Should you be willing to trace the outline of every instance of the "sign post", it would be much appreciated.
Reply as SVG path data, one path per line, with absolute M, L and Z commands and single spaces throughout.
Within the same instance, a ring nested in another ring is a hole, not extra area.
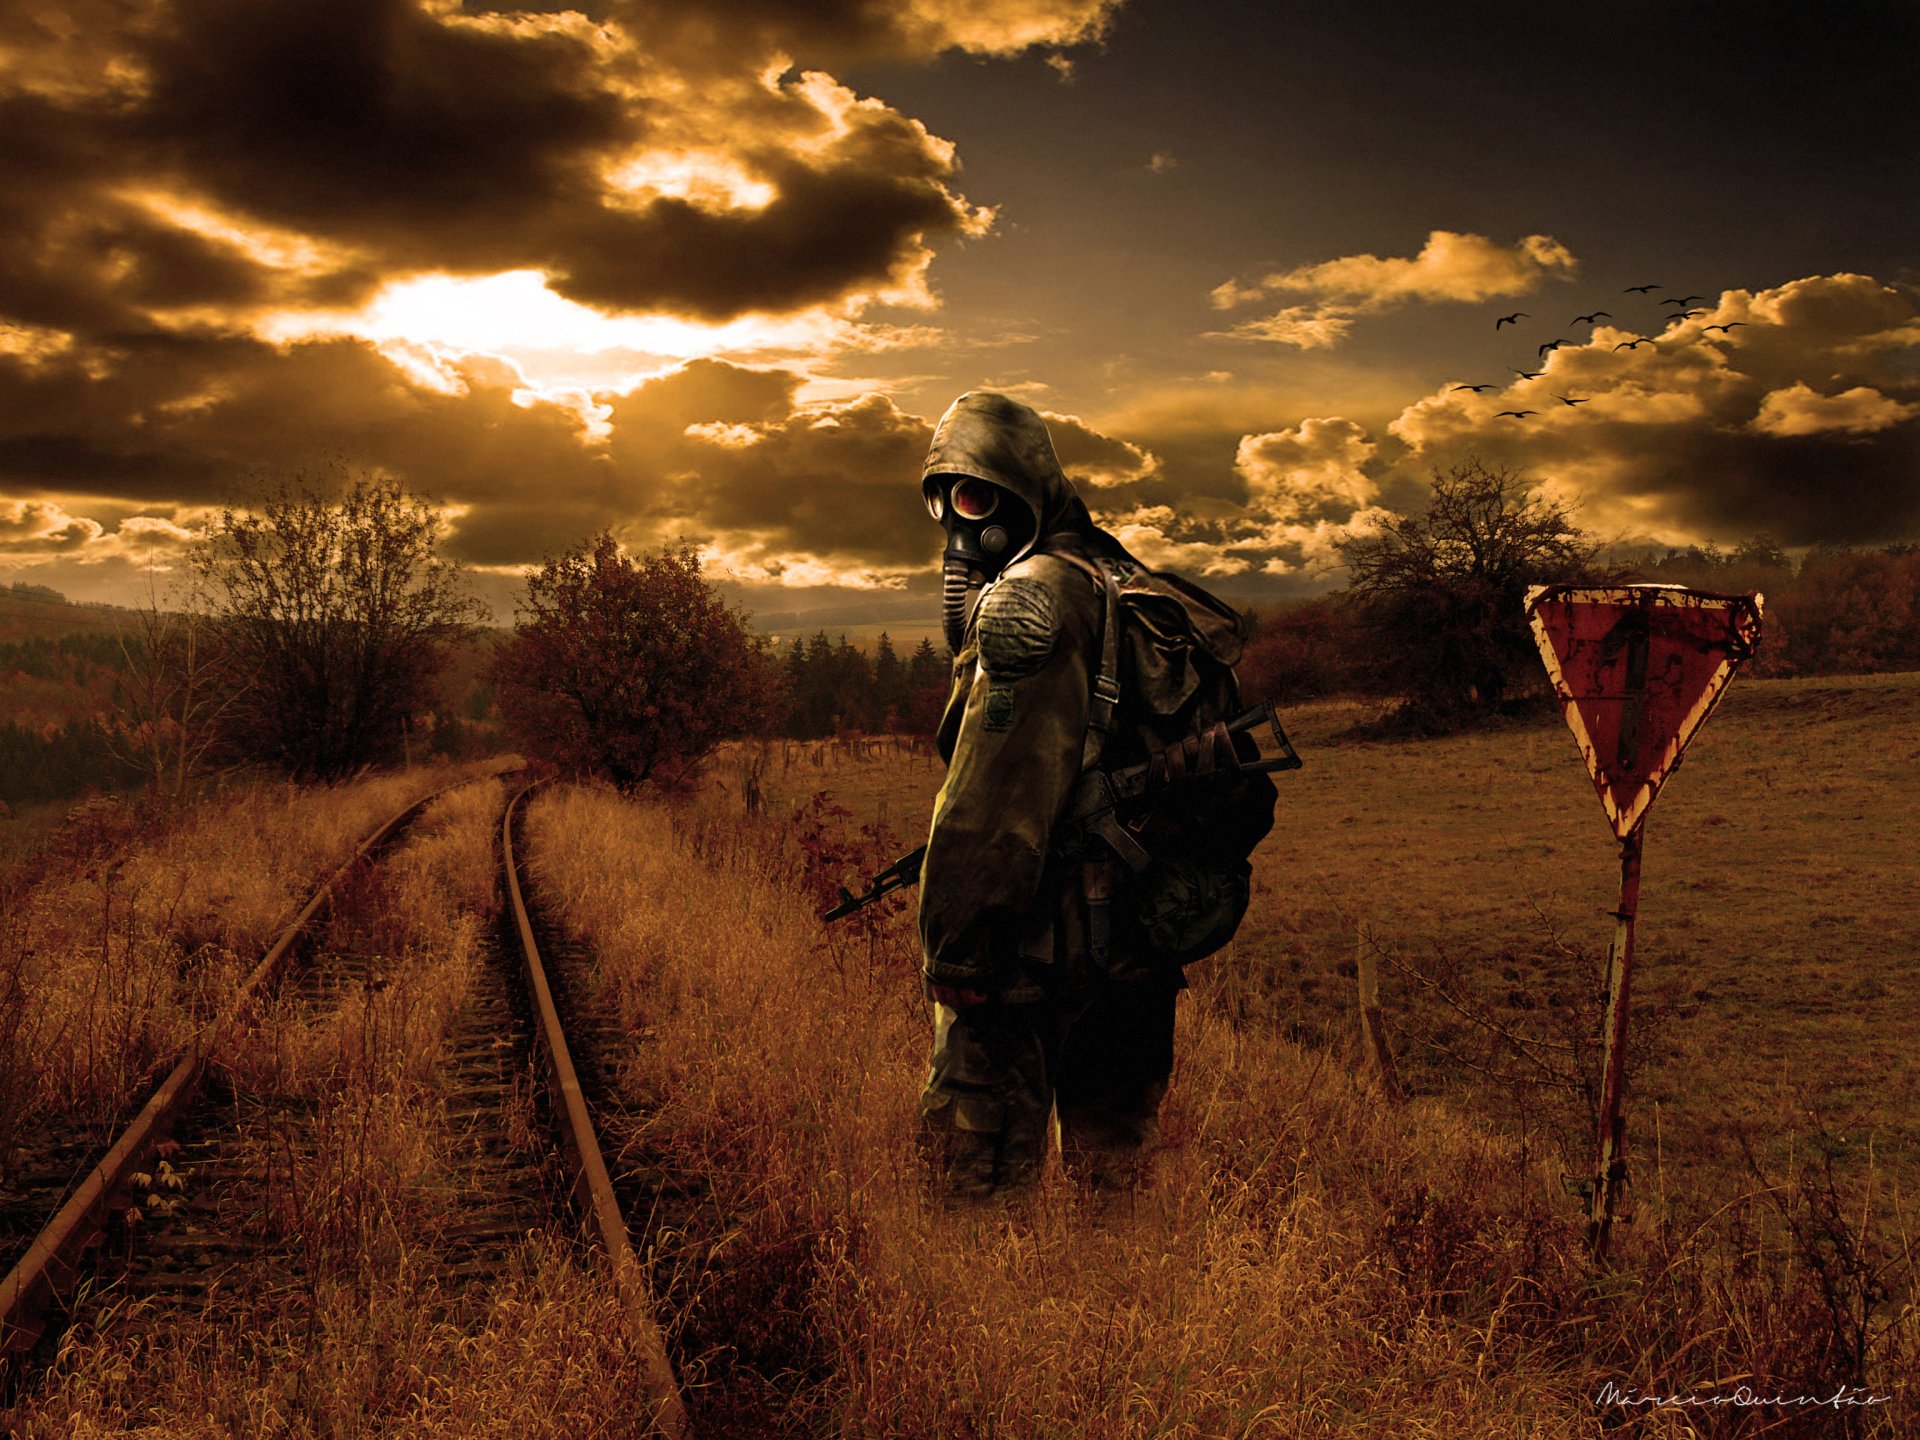
M 1529 589 L 1527 611 L 1543 660 L 1621 850 L 1621 888 L 1609 957 L 1603 1067 L 1594 1172 L 1589 1193 L 1588 1247 L 1595 1261 L 1604 1259 L 1620 1190 L 1625 1182 L 1624 1137 L 1625 1048 L 1646 813 L 1686 746 L 1712 711 L 1737 666 L 1751 655 L 1760 633 L 1763 596 L 1721 594 L 1663 585 L 1590 586 L 1554 585 Z

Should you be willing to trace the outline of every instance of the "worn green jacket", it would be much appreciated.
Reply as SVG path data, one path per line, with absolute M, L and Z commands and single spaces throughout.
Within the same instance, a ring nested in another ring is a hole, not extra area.
M 1052 853 L 1052 841 L 1081 765 L 1100 646 L 1104 599 L 1096 580 L 1061 555 L 1086 552 L 1093 524 L 1054 456 L 1044 426 L 1032 411 L 1000 396 L 974 393 L 958 400 L 937 429 L 924 473 L 969 473 L 1001 485 L 1031 507 L 1038 519 L 1037 540 L 984 591 L 971 618 L 937 739 L 949 772 L 936 800 L 922 871 L 918 914 L 925 976 L 933 982 L 1005 993 L 1029 972 L 1020 956 L 1062 955 L 1077 946 L 1079 926 L 1067 864 Z

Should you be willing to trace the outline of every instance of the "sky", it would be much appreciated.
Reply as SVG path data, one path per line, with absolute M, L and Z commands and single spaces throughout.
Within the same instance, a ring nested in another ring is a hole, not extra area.
M 1920 214 L 1915 188 L 1920 12 L 1906 3 L 1626 3 L 1597 7 L 1135 0 L 718 0 L 697 4 L 492 5 L 451 0 L 0 0 L 0 577 L 124 604 L 175 584 L 207 524 L 286 479 L 387 475 L 434 499 L 450 553 L 504 617 L 528 568 L 606 528 L 636 551 L 691 540 L 716 581 L 760 616 L 881 620 L 933 614 L 941 535 L 920 504 L 917 477 L 935 419 L 964 390 L 998 388 L 1036 405 L 1096 516 L 1145 559 L 1252 602 L 1340 584 L 1336 539 L 1418 506 L 1432 474 L 1472 460 L 1519 471 L 1603 540 L 1658 546 L 1768 537 L 1788 547 L 1920 541 Z

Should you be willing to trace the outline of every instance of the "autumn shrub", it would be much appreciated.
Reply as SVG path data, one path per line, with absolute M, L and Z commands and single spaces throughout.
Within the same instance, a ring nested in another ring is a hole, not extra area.
M 632 558 L 606 532 L 593 541 L 550 559 L 529 578 L 515 633 L 498 654 L 492 671 L 509 731 L 526 754 L 630 789 L 651 780 L 671 785 L 689 778 L 721 742 L 761 725 L 773 715 L 778 677 L 765 645 L 701 574 L 699 555 L 690 545 Z

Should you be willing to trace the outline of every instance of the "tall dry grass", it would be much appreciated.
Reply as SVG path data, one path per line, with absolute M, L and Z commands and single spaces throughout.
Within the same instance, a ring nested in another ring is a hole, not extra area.
M 1696 1384 L 1741 1371 L 1733 1290 L 1666 1296 L 1667 1314 L 1636 1306 L 1644 1281 L 1590 1280 L 1556 1178 L 1519 1146 L 1431 1101 L 1390 1110 L 1330 1054 L 1230 1020 L 1209 974 L 1182 1005 L 1176 1074 L 1156 1181 L 1126 1212 L 1094 1212 L 1058 1174 L 1017 1208 L 952 1215 L 924 1203 L 913 1159 L 914 1099 L 928 1044 L 908 929 L 897 917 L 865 937 L 819 927 L 791 826 L 750 826 L 701 804 L 667 809 L 576 788 L 542 796 L 529 817 L 538 890 L 597 953 L 597 984 L 636 1037 L 627 1084 L 653 1107 L 648 1148 L 713 1181 L 724 1224 L 678 1285 L 680 1338 L 695 1404 L 713 1433 L 947 1436 L 1315 1435 L 1573 1436 L 1602 1433 L 1593 1397 L 1603 1379 Z M 1641 1433 L 1684 1435 L 1688 1421 L 1669 1411 Z
M 494 1199 L 464 1164 L 443 1061 L 499 911 L 496 835 L 503 787 L 490 781 L 436 801 L 372 884 L 359 888 L 322 943 L 374 961 L 373 974 L 325 1004 L 286 1002 L 273 1006 L 222 1065 L 234 1092 L 242 1140 L 269 1178 L 237 1221 L 266 1236 L 267 1252 L 223 1281 L 221 1298 L 201 1313 L 113 1307 L 71 1335 L 41 1392 L 0 1423 L 23 1437 L 373 1437 L 646 1436 L 650 1427 L 633 1394 L 638 1368 L 623 1307 L 610 1284 L 582 1265 L 571 1241 L 535 1230 L 482 1285 L 448 1282 L 442 1233 Z
M 269 782 L 211 795 L 183 811 L 146 810 L 116 801 L 91 802 L 57 835 L 29 870 L 8 877 L 0 929 L 0 1126 L 0 1171 L 14 1147 L 48 1125 L 104 1126 L 122 1117 L 204 1022 L 215 1015 L 314 886 L 376 826 L 413 799 L 458 777 L 447 767 L 423 767 L 332 788 L 310 790 Z

